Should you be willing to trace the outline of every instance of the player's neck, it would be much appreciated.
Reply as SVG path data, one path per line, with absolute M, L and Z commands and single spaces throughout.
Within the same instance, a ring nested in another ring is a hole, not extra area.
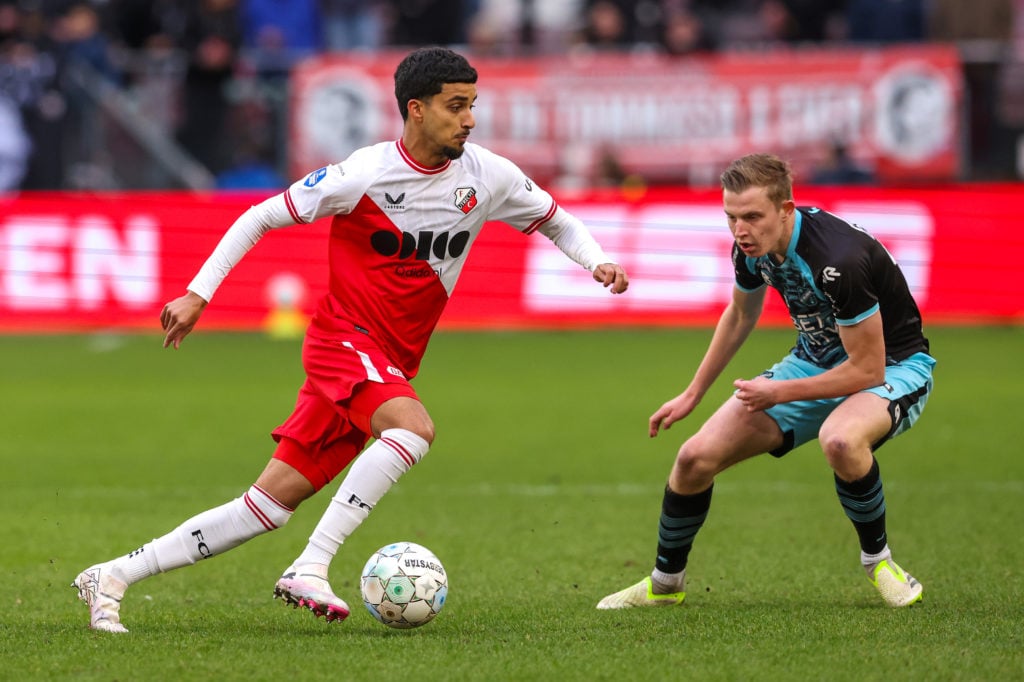
M 447 162 L 448 158 L 441 151 L 421 137 L 406 131 L 403 135 L 401 141 L 402 145 L 406 152 L 416 163 L 425 168 L 435 168 L 440 166 Z
M 792 217 L 783 220 L 783 228 L 779 240 L 774 248 L 769 251 L 768 255 L 776 264 L 781 264 L 785 261 L 794 233 L 794 227 Z

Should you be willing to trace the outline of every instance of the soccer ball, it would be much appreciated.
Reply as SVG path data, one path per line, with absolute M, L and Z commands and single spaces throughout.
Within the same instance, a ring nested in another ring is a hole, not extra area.
M 381 548 L 372 555 L 363 568 L 360 586 L 363 600 L 367 609 L 377 620 L 390 627 L 405 629 L 418 627 L 432 620 L 442 608 L 446 600 L 448 589 L 447 575 L 441 563 L 433 553 L 425 547 L 409 542 L 397 542 Z

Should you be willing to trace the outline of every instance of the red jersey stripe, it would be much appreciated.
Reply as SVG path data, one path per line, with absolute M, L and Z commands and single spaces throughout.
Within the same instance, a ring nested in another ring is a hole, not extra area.
M 530 224 L 526 230 L 524 230 L 524 234 L 531 234 L 537 230 L 541 226 L 552 219 L 558 207 L 557 202 L 553 201 L 552 202 L 551 206 L 545 216 Z
M 296 208 L 289 187 L 289 189 L 284 192 L 284 198 L 287 209 L 293 220 L 298 224 L 304 223 Z

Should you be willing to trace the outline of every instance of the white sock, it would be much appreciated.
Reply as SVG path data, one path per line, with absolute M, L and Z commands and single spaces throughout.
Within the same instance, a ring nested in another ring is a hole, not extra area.
M 873 571 L 875 566 L 884 560 L 891 560 L 891 551 L 888 544 L 877 554 L 868 554 L 861 550 L 861 563 L 870 579 L 874 580 Z
M 369 447 L 356 459 L 312 534 L 306 547 L 293 564 L 294 567 L 316 564 L 323 566 L 329 565 L 341 545 L 368 516 L 371 510 L 398 479 L 426 454 L 430 443 L 411 431 L 396 428 L 383 431 L 379 439 Z
M 129 585 L 156 574 L 192 564 L 199 560 L 223 553 L 256 536 L 283 526 L 291 517 L 293 510 L 283 505 L 254 484 L 245 494 L 221 506 L 205 511 L 186 521 L 169 533 L 146 544 L 123 557 L 113 560 L 118 569 L 123 572 Z
M 685 589 L 685 570 L 678 573 L 666 573 L 654 568 L 651 575 L 653 590 L 655 594 L 670 594 L 680 592 Z

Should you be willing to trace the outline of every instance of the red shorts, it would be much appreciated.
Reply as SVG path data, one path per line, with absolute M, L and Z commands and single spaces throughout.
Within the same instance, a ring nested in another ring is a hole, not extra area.
M 396 397 L 419 398 L 410 383 L 367 335 L 354 331 L 351 335 L 326 340 L 307 334 L 304 342 L 302 357 L 307 378 L 299 392 L 294 411 L 284 423 L 271 433 L 278 445 L 273 457 L 292 466 L 305 476 L 318 491 L 342 471 L 362 450 L 372 436 L 370 420 L 377 408 L 386 401 Z

